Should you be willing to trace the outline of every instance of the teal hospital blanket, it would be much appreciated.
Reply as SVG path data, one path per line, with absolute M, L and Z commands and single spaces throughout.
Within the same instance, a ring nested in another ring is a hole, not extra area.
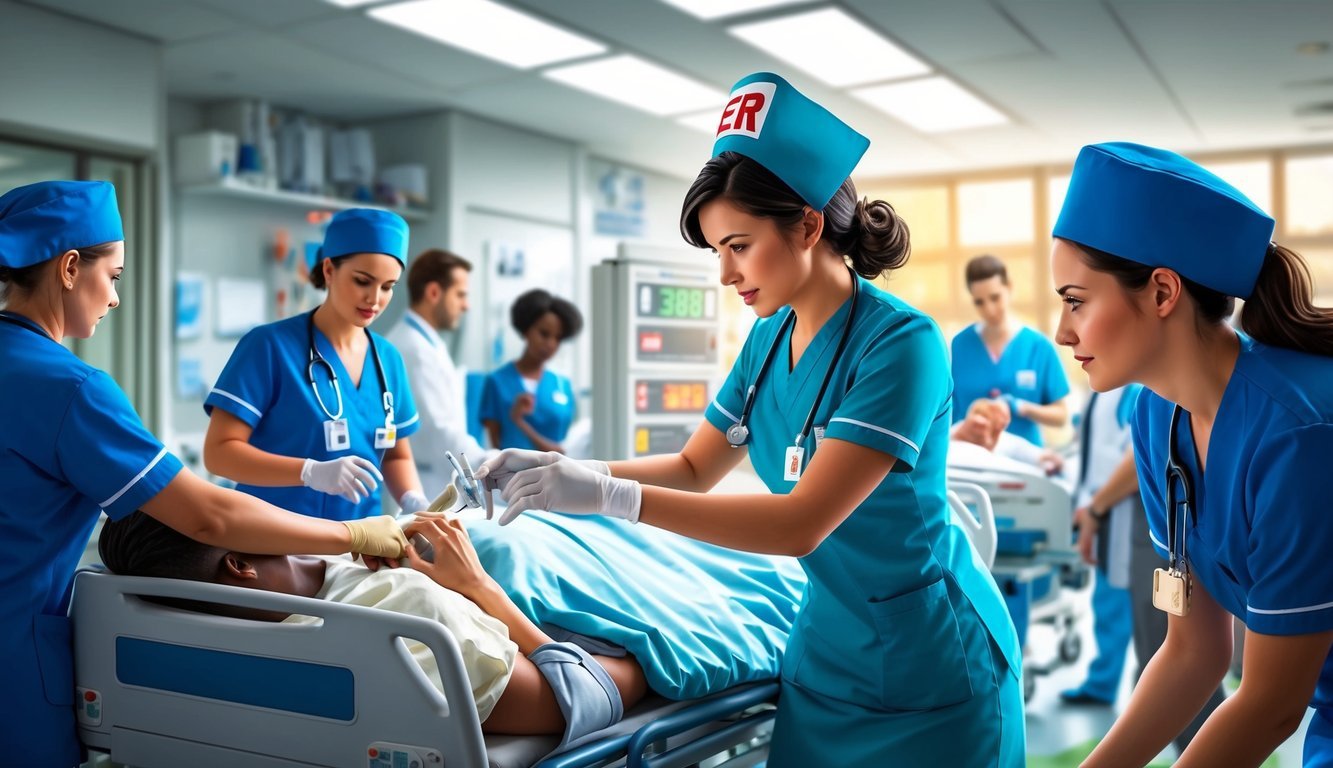
M 597 516 L 583 517 L 536 512 L 522 515 L 505 528 L 485 519 L 466 523 L 482 564 L 527 616 L 540 625 L 551 624 L 624 647 L 643 666 L 650 688 L 671 700 L 696 698 L 748 682 L 778 678 L 782 656 L 807 579 L 795 559 L 739 552 L 688 539 L 660 529 Z

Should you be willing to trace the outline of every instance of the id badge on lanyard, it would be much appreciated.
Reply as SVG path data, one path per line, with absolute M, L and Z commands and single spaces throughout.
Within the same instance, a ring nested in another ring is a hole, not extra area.
M 396 427 L 393 410 L 391 393 L 387 392 L 384 395 L 384 406 L 386 415 L 384 427 L 375 429 L 374 438 L 374 449 L 379 450 L 385 450 L 393 448 L 396 442 Z
M 344 451 L 350 449 L 350 436 L 348 422 L 345 418 L 327 420 L 323 422 L 326 450 L 330 452 Z

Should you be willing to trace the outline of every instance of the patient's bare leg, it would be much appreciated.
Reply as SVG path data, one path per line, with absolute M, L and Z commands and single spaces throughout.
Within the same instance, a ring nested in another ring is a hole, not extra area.
M 482 725 L 482 731 L 489 733 L 522 735 L 563 733 L 566 724 L 551 687 L 540 671 L 527 657 L 520 654 L 516 659 L 514 669 L 508 684 L 489 716 Z M 617 658 L 594 656 L 611 677 L 620 693 L 626 710 L 643 698 L 647 690 L 646 678 L 640 665 L 632 656 Z

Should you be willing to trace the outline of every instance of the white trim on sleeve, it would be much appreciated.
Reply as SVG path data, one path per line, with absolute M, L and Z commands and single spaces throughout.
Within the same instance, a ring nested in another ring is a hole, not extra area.
M 715 398 L 712 402 L 712 405 L 717 408 L 720 412 L 734 423 L 739 423 L 740 419 L 734 415 L 721 405 L 719 401 Z
M 256 417 L 262 418 L 263 414 L 255 406 L 233 394 L 216 387 L 210 392 L 213 394 L 218 394 L 234 401 L 255 414 Z
M 418 422 L 420 417 L 420 413 L 416 413 L 412 418 L 405 422 L 399 423 L 395 425 L 396 429 L 402 429 Z
M 100 503 L 99 506 L 104 509 L 112 505 L 141 480 L 153 469 L 167 453 L 167 449 L 164 446 L 155 457 L 133 478 L 117 492 L 106 500 Z
M 1154 535 L 1150 529 L 1148 532 L 1151 541 L 1163 550 L 1169 551 L 1168 545 L 1162 542 Z
M 834 422 L 844 422 L 881 433 L 898 440 L 906 445 L 919 454 L 921 452 L 919 446 L 909 439 L 900 434 L 878 426 L 857 420 L 845 417 L 834 417 L 829 420 L 830 424 Z
M 1266 615 L 1277 615 L 1310 612 L 1322 610 L 1333 607 L 1333 602 L 1327 602 L 1321 604 L 1294 608 L 1286 609 L 1259 609 L 1247 604 L 1247 611 L 1257 614 Z

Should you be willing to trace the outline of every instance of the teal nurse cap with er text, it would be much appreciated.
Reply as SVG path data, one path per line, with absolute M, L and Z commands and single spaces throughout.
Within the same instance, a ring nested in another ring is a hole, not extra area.
M 773 73 L 761 72 L 744 77 L 735 84 L 721 116 L 713 149 L 713 157 L 730 150 L 755 160 L 783 181 L 814 209 L 821 211 L 852 172 L 870 145 L 869 139 L 854 130 L 822 106 L 802 94 L 781 77 Z

